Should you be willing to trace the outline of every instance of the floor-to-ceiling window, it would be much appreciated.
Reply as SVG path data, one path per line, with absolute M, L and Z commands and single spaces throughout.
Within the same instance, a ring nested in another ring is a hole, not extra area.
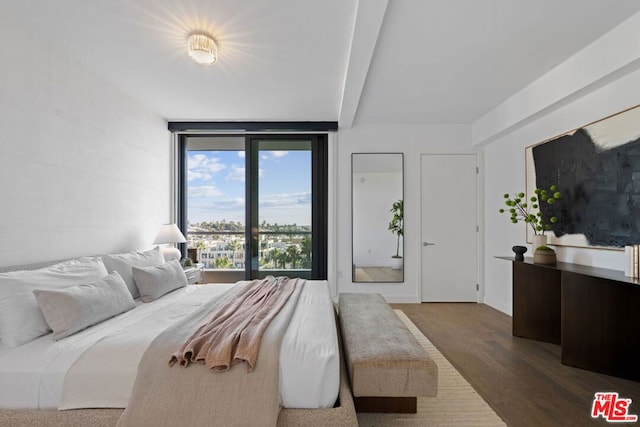
M 197 259 L 209 270 L 236 270 L 243 271 L 245 267 L 246 230 L 245 221 L 246 202 L 245 181 L 245 142 L 243 137 L 195 137 L 186 137 L 185 155 L 186 165 L 183 178 L 186 192 L 183 209 L 186 217 L 188 248 L 196 252 Z
M 187 247 L 196 253 L 212 280 L 228 281 L 232 278 L 260 278 L 269 275 L 284 275 L 308 278 L 326 278 L 326 250 L 327 162 L 326 135 L 300 134 L 273 135 L 265 134 L 235 136 L 185 134 L 180 137 L 181 156 L 179 156 L 181 189 L 179 212 L 180 222 L 188 241 Z

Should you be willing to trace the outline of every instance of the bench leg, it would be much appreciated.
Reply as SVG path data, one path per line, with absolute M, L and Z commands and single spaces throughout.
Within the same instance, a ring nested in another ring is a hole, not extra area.
M 354 401 L 356 412 L 389 413 L 417 413 L 417 397 L 354 397 Z

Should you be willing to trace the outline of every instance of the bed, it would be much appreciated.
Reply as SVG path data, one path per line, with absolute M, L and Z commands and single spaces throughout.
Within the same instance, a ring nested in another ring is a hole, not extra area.
M 113 425 L 114 411 L 94 408 L 125 408 L 131 397 L 139 364 L 149 345 L 168 327 L 176 323 L 207 302 L 214 301 L 235 288 L 237 284 L 218 284 L 214 285 L 188 285 L 172 291 L 152 302 L 144 303 L 136 299 L 134 308 L 57 341 L 52 340 L 51 334 L 44 335 L 24 344 L 10 348 L 0 340 L 0 423 L 10 418 L 12 425 L 33 424 L 34 417 L 46 417 L 57 411 L 48 421 L 59 420 L 60 424 L 71 424 L 74 419 L 82 420 L 83 414 L 93 423 L 104 414 L 104 425 Z M 333 306 L 326 281 L 306 281 L 285 332 L 280 353 L 279 382 L 279 402 L 282 407 L 277 418 L 277 425 L 356 425 L 355 414 L 342 359 Z M 4 268 L 0 271 L 29 270 L 43 265 Z

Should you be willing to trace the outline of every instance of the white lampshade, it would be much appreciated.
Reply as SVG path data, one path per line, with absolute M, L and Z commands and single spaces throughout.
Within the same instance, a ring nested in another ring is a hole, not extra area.
M 171 224 L 164 224 L 160 229 L 154 241 L 154 244 L 170 244 L 170 246 L 166 246 L 162 248 L 162 253 L 165 261 L 169 261 L 173 259 L 176 259 L 180 260 L 181 256 L 181 252 L 172 244 L 179 243 L 183 243 L 187 241 L 175 223 Z
M 162 225 L 153 243 L 155 244 L 176 243 L 183 243 L 187 241 L 175 223 L 170 224 L 166 224 Z

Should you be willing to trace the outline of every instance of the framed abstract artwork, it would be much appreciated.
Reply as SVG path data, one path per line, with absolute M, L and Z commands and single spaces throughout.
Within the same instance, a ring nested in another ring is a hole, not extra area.
M 555 184 L 562 193 L 562 198 L 552 205 L 541 204 L 541 208 L 547 213 L 557 216 L 558 220 L 547 233 L 550 244 L 569 246 L 621 249 L 628 244 L 640 243 L 640 106 L 629 109 L 525 149 L 527 194 L 532 195 L 535 188 L 548 188 Z M 529 233 L 526 240 L 532 240 Z

